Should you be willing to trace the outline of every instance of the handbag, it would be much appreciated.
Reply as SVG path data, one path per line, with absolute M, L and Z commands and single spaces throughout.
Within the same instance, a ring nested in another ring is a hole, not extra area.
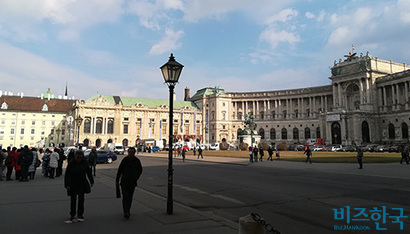
M 37 159 L 35 165 L 36 168 L 40 166 L 42 162 L 41 163 L 40 159 Z

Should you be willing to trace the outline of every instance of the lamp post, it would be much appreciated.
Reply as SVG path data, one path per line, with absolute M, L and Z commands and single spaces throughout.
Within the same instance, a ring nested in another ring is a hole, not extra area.
M 80 115 L 74 120 L 76 121 L 77 129 L 77 144 L 79 147 L 79 140 L 80 138 L 79 139 L 80 131 L 80 127 L 82 123 L 83 119 L 83 117 L 82 119 Z
M 57 147 L 59 147 L 59 138 L 61 131 L 59 128 L 57 130 L 56 128 L 57 140 Z
M 181 72 L 183 68 L 183 65 L 177 62 L 174 57 L 172 52 L 168 62 L 162 66 L 160 68 L 165 81 L 169 88 L 169 138 L 168 143 L 169 141 L 168 164 L 168 185 L 167 208 L 167 214 L 173 214 L 173 165 L 172 150 L 173 134 L 172 136 L 173 128 L 173 95 L 175 86 L 179 79 Z

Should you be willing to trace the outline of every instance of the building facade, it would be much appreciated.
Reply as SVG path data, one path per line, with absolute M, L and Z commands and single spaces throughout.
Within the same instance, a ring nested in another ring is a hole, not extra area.
M 302 144 L 311 139 L 323 139 L 323 144 L 342 144 L 347 145 L 373 143 L 405 143 L 409 141 L 408 125 L 410 124 L 409 93 L 410 70 L 408 65 L 379 59 L 368 54 L 364 55 L 348 54 L 345 60 L 335 61 L 331 71 L 331 85 L 287 90 L 252 92 L 228 92 L 219 88 L 206 88 L 198 90 L 190 99 L 203 111 L 204 137 L 208 143 L 220 142 L 224 139 L 233 143 L 238 143 L 238 133 L 244 128 L 243 121 L 246 115 L 254 114 L 255 121 L 258 125 L 257 129 L 262 140 L 272 144 L 279 142 L 286 142 L 290 144 Z
M 151 99 L 127 97 L 96 95 L 87 100 L 78 100 L 72 112 L 72 116 L 77 120 L 79 116 L 83 119 L 80 126 L 79 135 L 79 141 L 87 146 L 103 147 L 109 143 L 120 143 L 125 146 L 134 146 L 140 142 L 147 144 L 163 147 L 168 144 L 169 135 L 169 117 L 168 100 Z M 194 141 L 197 139 L 202 139 L 202 114 L 194 103 L 189 101 L 174 101 L 173 132 L 174 141 Z
M 76 100 L 71 100 L 66 97 L 61 98 L 57 98 L 51 93 L 49 88 L 48 92 L 40 97 L 26 97 L 22 94 L 14 95 L 10 93 L 0 91 L 0 145 L 4 148 L 9 146 L 22 147 L 25 145 L 36 147 L 47 147 L 69 142 L 73 137 L 72 133 L 67 122 L 67 115 L 72 108 Z

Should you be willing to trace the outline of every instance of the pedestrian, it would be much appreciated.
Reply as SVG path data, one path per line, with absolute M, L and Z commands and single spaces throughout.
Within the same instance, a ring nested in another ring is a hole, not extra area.
M 202 151 L 203 151 L 201 147 L 200 145 L 198 148 L 198 160 L 201 155 L 201 159 L 203 159 L 203 156 Z
M 248 151 L 249 149 L 250 161 L 252 164 L 253 162 L 253 147 L 251 146 L 249 146 Z
M 306 153 L 307 158 L 305 162 L 306 164 L 309 160 L 310 165 L 312 163 L 311 158 L 312 153 L 309 146 L 308 145 L 304 153 L 305 155 Z
M 278 147 L 276 147 L 276 158 L 279 159 L 280 159 L 280 153 Z
M 68 154 L 67 159 L 67 163 L 68 163 L 74 159 L 75 150 L 73 147 Z
M 53 152 L 50 155 L 50 160 L 49 164 L 50 170 L 50 179 L 54 179 L 55 173 L 58 166 L 59 154 L 57 151 L 59 149 L 55 148 L 54 148 Z
M 5 161 L 5 165 L 7 169 L 6 176 L 6 181 L 8 181 L 12 180 L 11 176 L 12 176 L 13 169 L 15 166 L 14 156 L 16 153 L 17 148 L 15 147 L 14 147 L 10 150 L 11 147 L 8 147 L 8 151 L 6 160 Z
M 94 176 L 96 176 L 96 172 L 97 156 L 96 149 L 97 148 L 93 147 L 89 155 L 88 160 L 89 166 L 90 166 Z
M 259 151 L 256 145 L 254 148 L 253 146 L 253 156 L 254 162 L 258 162 L 258 151 Z
M 195 157 L 196 153 L 196 146 L 194 146 L 193 149 L 193 154 Z
M 7 156 L 7 151 L 0 146 L 0 181 L 3 181 L 4 179 L 3 173 L 5 170 L 5 166 L 4 161 L 6 160 Z
M 28 181 L 28 176 L 29 168 L 32 163 L 33 159 L 33 155 L 28 146 L 29 145 L 25 145 L 19 156 L 20 160 L 21 170 L 21 177 L 19 181 L 20 182 L 24 182 Z
M 269 156 L 267 160 L 269 161 L 269 158 L 272 162 L 273 161 L 273 157 L 272 159 L 273 154 L 273 150 L 271 146 L 269 146 L 268 151 L 267 149 Z
M 186 151 L 186 149 L 184 148 L 182 148 L 182 155 L 183 163 L 185 161 Z
M 361 148 L 359 147 L 358 146 L 357 153 L 357 158 L 359 165 L 359 169 L 362 169 L 363 167 L 362 158 L 363 160 L 363 152 Z
M 123 211 L 124 215 L 124 219 L 130 219 L 130 211 L 132 203 L 133 197 L 134 192 L 137 185 L 137 182 L 143 171 L 141 163 L 139 159 L 135 155 L 135 148 L 131 146 L 128 150 L 128 156 L 124 157 L 119 166 L 117 173 L 116 180 L 116 184 L 121 186 L 122 198 Z
M 178 145 L 177 150 L 178 156 L 177 154 L 178 157 L 181 156 L 181 147 L 179 146 Z
M 401 159 L 400 164 L 404 163 L 403 162 L 403 159 L 408 165 L 409 163 L 409 151 L 408 146 L 405 146 L 401 153 Z
M 51 151 L 48 149 L 46 149 L 44 154 L 42 158 L 42 173 L 45 177 L 49 177 L 50 173 L 50 159 Z
M 14 165 L 15 173 L 15 180 L 19 181 L 21 178 L 21 160 L 19 156 L 20 156 L 21 149 L 17 149 L 16 153 L 13 156 Z
M 85 160 L 83 151 L 79 150 L 75 152 L 74 160 L 70 161 L 68 164 L 65 172 L 64 185 L 67 190 L 67 195 L 70 196 L 70 218 L 65 223 L 81 222 L 85 221 L 84 216 L 84 195 L 91 192 L 91 188 L 94 184 L 94 180 L 89 166 L 87 161 Z M 77 197 L 78 199 L 78 207 L 77 204 Z
M 64 152 L 62 149 L 59 148 L 55 151 L 59 154 L 58 165 L 56 169 L 56 177 L 58 177 L 62 175 L 62 168 L 63 164 L 66 159 L 66 155 L 65 157 Z
M 260 146 L 259 150 L 260 158 L 261 163 L 263 161 L 264 151 L 262 146 Z
M 39 160 L 38 153 L 37 155 L 37 150 L 34 146 L 31 150 L 33 157 L 33 159 L 31 165 L 29 167 L 29 172 L 28 170 L 29 175 L 29 179 L 32 180 L 33 180 L 35 176 L 36 168 L 41 164 L 38 164 Z

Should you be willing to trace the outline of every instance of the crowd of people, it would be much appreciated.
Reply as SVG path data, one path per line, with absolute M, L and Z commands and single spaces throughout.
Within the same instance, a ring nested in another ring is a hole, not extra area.
M 259 149 L 256 145 L 255 147 L 249 146 L 248 151 L 249 149 L 249 153 L 250 161 L 251 163 L 260 161 L 261 163 L 263 160 L 264 154 L 264 150 L 262 146 L 259 147 Z M 267 159 L 269 162 L 269 160 L 273 161 L 273 158 L 274 152 L 276 157 L 278 159 L 280 158 L 280 154 L 279 149 L 271 146 L 270 145 L 267 151 L 269 156 Z M 259 159 L 258 157 L 259 154 Z

